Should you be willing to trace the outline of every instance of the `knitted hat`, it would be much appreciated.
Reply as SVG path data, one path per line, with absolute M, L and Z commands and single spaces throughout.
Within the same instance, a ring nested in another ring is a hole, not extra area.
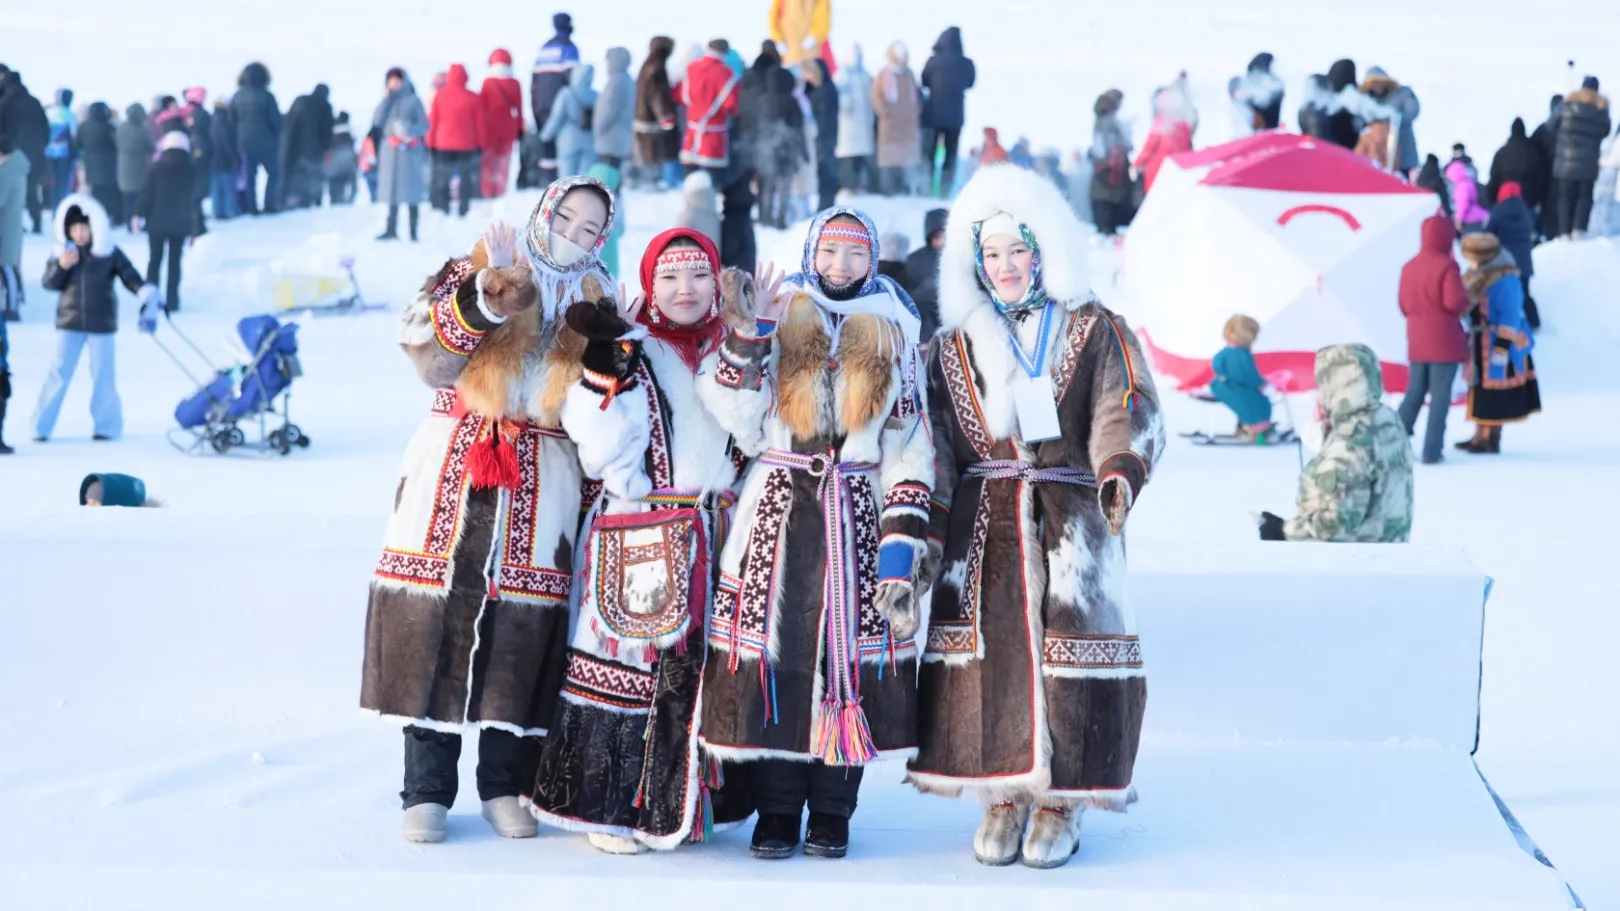
M 491 54 L 488 61 L 489 65 L 500 65 L 509 66 L 513 64 L 513 59 L 510 53 L 504 48 L 497 48 Z
M 1499 239 L 1493 234 L 1482 232 L 1477 232 L 1464 235 L 1461 241 L 1461 248 L 1465 257 L 1472 262 L 1479 264 L 1488 262 L 1496 257 L 1501 251 L 1501 245 Z
M 1595 92 L 1599 90 L 1600 86 L 1599 79 L 1594 76 L 1586 76 L 1582 82 L 1582 89 Z
M 1522 187 L 1518 182 L 1512 181 L 1506 181 L 1500 185 L 1497 196 L 1498 202 L 1511 198 L 1518 198 L 1522 197 Z

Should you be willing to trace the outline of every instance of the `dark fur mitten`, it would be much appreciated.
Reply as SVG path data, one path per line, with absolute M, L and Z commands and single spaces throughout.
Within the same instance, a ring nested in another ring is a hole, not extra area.
M 579 301 L 569 307 L 565 314 L 566 324 L 587 340 L 581 358 L 581 365 L 587 371 L 603 376 L 613 377 L 626 384 L 633 378 L 641 353 L 639 340 L 621 340 L 633 328 L 619 314 L 613 300 Z M 621 385 L 620 390 L 627 389 L 629 385 Z

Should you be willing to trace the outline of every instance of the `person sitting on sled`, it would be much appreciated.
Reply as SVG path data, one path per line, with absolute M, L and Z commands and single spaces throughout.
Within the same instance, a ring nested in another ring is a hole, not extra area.
M 1239 314 L 1231 317 L 1223 327 L 1223 336 L 1227 346 L 1215 355 L 1211 364 L 1216 377 L 1210 384 L 1210 393 L 1236 415 L 1238 425 L 1235 434 L 1240 439 L 1263 445 L 1270 442 L 1273 427 L 1271 402 L 1264 392 L 1266 381 L 1257 368 L 1251 349 L 1259 333 L 1259 324 L 1253 318 Z

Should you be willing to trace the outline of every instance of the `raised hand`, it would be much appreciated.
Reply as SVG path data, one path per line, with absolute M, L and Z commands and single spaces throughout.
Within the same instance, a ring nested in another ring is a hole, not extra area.
M 758 318 L 776 321 L 780 319 L 786 309 L 789 295 L 783 293 L 782 286 L 787 274 L 772 263 L 760 263 L 755 270 L 756 314 Z
M 620 282 L 618 288 L 618 298 L 616 304 L 618 315 L 627 325 L 634 325 L 638 314 L 646 304 L 645 298 L 639 295 L 631 296 L 625 284 Z
M 483 240 L 490 267 L 503 268 L 512 266 L 515 260 L 516 233 L 514 229 L 500 220 L 492 222 L 483 235 Z

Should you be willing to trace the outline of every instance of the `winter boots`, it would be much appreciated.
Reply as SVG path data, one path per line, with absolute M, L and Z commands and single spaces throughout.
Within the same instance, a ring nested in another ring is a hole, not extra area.
M 990 866 L 1007 866 L 1017 862 L 1029 814 L 1029 806 L 1006 801 L 987 808 L 982 822 L 975 835 L 974 844 L 975 859 L 982 864 Z
M 385 231 L 375 239 L 379 241 L 398 240 L 398 205 L 390 205 L 389 207 Z M 419 206 L 412 204 L 407 207 L 410 239 L 413 243 L 418 240 L 418 235 L 420 211 Z
M 750 850 L 752 856 L 758 859 L 784 859 L 792 856 L 798 848 L 800 820 L 796 815 L 761 813 L 753 833 Z
M 837 859 L 846 856 L 849 839 L 849 819 L 833 814 L 810 812 L 804 843 L 804 853 L 809 856 Z
M 439 843 L 445 840 L 447 833 L 447 823 L 448 807 L 430 802 L 413 806 L 405 810 L 402 831 L 405 840 L 414 843 Z
M 1082 807 L 1070 805 L 1066 800 L 1042 804 L 1034 813 L 1022 846 L 1022 858 L 1025 866 L 1040 869 L 1049 869 L 1063 866 L 1078 851 L 1079 825 Z
M 516 796 L 505 796 L 482 801 L 481 816 L 490 823 L 498 835 L 508 838 L 526 838 L 535 837 L 538 833 L 538 825 L 536 819 L 520 802 Z
M 1501 426 L 1476 425 L 1476 430 L 1473 438 L 1455 444 L 1455 449 L 1472 454 L 1500 454 Z
M 987 808 L 974 840 L 975 860 L 989 866 L 1008 866 L 1021 859 L 1025 866 L 1041 869 L 1055 868 L 1065 865 L 1078 849 L 1079 823 L 1082 807 L 1060 799 L 1046 799 L 1032 814 L 1030 805 L 1004 801 Z
M 619 855 L 634 855 L 643 853 L 647 851 L 646 846 L 631 838 L 615 835 L 596 833 L 587 834 L 587 841 L 595 848 L 604 853 Z

